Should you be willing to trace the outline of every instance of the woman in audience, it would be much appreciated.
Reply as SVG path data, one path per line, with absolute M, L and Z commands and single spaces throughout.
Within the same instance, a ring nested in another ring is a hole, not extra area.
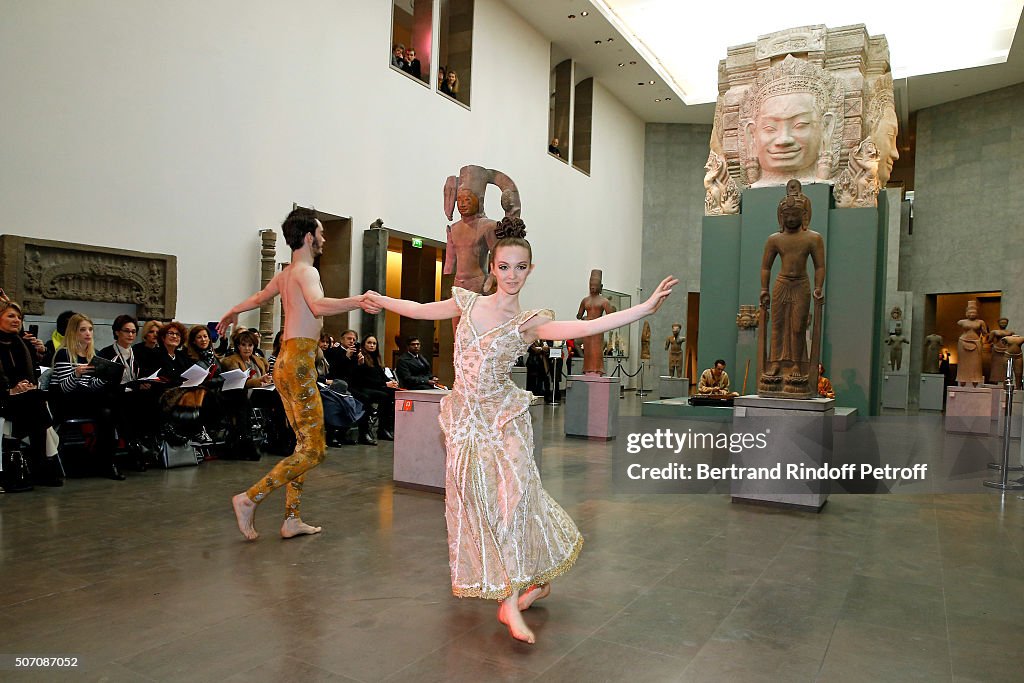
M 124 370 L 119 384 L 109 383 L 107 388 L 111 392 L 114 404 L 114 416 L 118 433 L 129 442 L 129 446 L 135 457 L 135 467 L 140 471 L 145 471 L 145 451 L 154 449 L 156 445 L 154 439 L 158 426 L 157 392 L 152 391 L 150 385 L 136 383 L 142 376 L 134 345 L 138 330 L 138 321 L 130 315 L 122 314 L 115 319 L 112 325 L 114 343 L 98 351 L 96 355 L 123 366 Z
M 397 380 L 388 378 L 382 362 L 377 337 L 370 335 L 363 340 L 361 347 L 364 363 L 357 366 L 354 377 L 356 386 L 353 391 L 365 403 L 376 403 L 379 416 L 379 425 L 378 438 L 386 440 L 393 440 L 395 414 L 394 407 L 395 391 L 398 387 Z
M 231 336 L 235 352 L 223 358 L 221 365 L 224 372 L 239 369 L 245 371 L 248 375 L 244 388 L 222 392 L 227 419 L 231 426 L 229 430 L 229 455 L 242 459 L 256 460 L 260 457 L 253 441 L 251 416 L 253 403 L 250 399 L 248 390 L 272 385 L 272 380 L 266 360 L 253 352 L 259 340 L 253 330 L 246 329 Z M 253 392 L 256 402 L 262 403 L 265 399 L 258 395 L 272 392 Z M 280 400 L 273 391 L 273 398 L 280 404 Z
M 443 86 L 445 82 L 446 78 L 446 69 L 444 66 L 440 66 L 438 70 L 438 74 L 437 89 L 440 90 Z
M 142 338 L 132 347 L 142 377 L 147 377 L 160 368 L 160 346 L 158 338 L 158 333 L 162 326 L 160 322 L 155 320 L 150 320 L 143 325 L 137 336 Z
M 441 92 L 457 100 L 458 100 L 459 86 L 459 82 L 457 74 L 453 69 L 448 69 L 445 80 L 440 88 Z
M 183 381 L 182 374 L 195 364 L 185 349 L 187 330 L 183 324 L 177 321 L 172 321 L 162 326 L 157 333 L 159 348 L 157 355 L 159 362 L 159 378 L 167 388 L 159 398 L 162 420 L 161 437 L 178 445 L 194 438 L 201 433 L 203 427 L 200 413 L 206 392 L 202 387 L 180 387 Z
M 93 375 L 94 367 L 90 364 L 95 355 L 92 321 L 83 314 L 75 314 L 68 322 L 64 343 L 54 356 L 53 376 L 50 383 L 51 405 L 59 420 L 74 418 L 88 418 L 95 421 L 97 433 L 97 462 L 109 478 L 117 480 L 126 479 L 114 463 L 115 441 L 115 427 L 112 398 L 108 392 L 103 391 L 104 381 Z
M 47 430 L 52 424 L 44 393 L 38 389 L 36 374 L 38 367 L 35 362 L 35 354 L 20 336 L 22 313 L 20 306 L 0 295 L 0 415 L 11 424 L 13 438 L 19 439 L 28 438 L 29 445 L 25 452 L 30 465 L 33 481 L 36 485 L 53 486 L 62 486 L 63 482 L 57 462 L 46 457 L 45 448 Z
M 222 425 L 224 413 L 219 391 L 224 382 L 221 374 L 220 359 L 216 356 L 208 327 L 201 325 L 195 325 L 189 329 L 186 346 L 187 352 L 192 363 L 206 369 L 209 374 L 200 387 L 206 390 L 201 405 L 201 419 L 203 430 L 196 440 L 201 443 L 213 443 L 210 434 Z

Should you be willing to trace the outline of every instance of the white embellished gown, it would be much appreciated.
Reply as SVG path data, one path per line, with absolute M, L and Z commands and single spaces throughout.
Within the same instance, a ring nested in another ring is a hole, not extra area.
M 517 358 L 529 349 L 518 329 L 535 314 L 553 318 L 551 310 L 526 311 L 480 335 L 472 323 L 472 308 L 479 295 L 457 287 L 451 291 L 462 314 L 455 335 L 455 380 L 451 394 L 441 400 L 439 421 L 446 439 L 446 516 L 453 595 L 502 600 L 514 591 L 547 582 L 571 568 L 581 549 L 584 540 L 570 516 L 544 491 L 533 455 L 534 441 L 529 409 L 532 394 L 515 386 L 509 373 Z

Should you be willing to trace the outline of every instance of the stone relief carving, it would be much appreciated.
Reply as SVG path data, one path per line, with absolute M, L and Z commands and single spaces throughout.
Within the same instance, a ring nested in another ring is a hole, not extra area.
M 740 202 L 739 190 L 735 181 L 729 176 L 727 167 L 723 158 L 715 152 L 711 151 L 705 166 L 706 174 L 704 180 L 704 186 L 706 190 L 705 203 L 705 215 L 709 216 L 739 214 Z
M 754 305 L 740 305 L 736 320 L 737 327 L 740 329 L 746 329 L 757 328 L 759 323 L 758 310 L 758 306 Z
M 877 198 L 880 190 L 878 174 L 879 168 L 879 153 L 871 138 L 865 138 L 855 153 L 850 156 L 848 166 L 840 175 L 834 184 L 834 197 L 837 208 L 857 208 L 877 206 Z
M 754 42 L 731 47 L 719 65 L 719 93 L 710 149 L 724 160 L 725 169 L 741 191 L 749 187 L 784 185 L 791 179 L 834 184 L 852 160 L 869 166 L 874 161 L 864 141 L 869 138 L 877 151 L 877 186 L 884 187 L 894 160 L 899 157 L 895 147 L 896 120 L 887 41 L 884 36 L 869 36 L 863 23 L 834 29 L 819 25 L 796 27 L 761 36 Z M 858 168 L 852 169 L 856 179 L 845 181 L 848 195 L 857 188 Z M 870 183 L 861 183 L 860 188 L 870 188 Z
M 260 231 L 261 243 L 261 289 L 266 287 L 275 274 L 276 268 L 276 246 L 277 234 L 275 230 L 267 229 Z M 267 352 L 273 348 L 273 338 L 275 334 L 273 327 L 273 318 L 274 302 L 270 301 L 261 305 L 259 311 L 259 328 L 261 348 Z
M 136 252 L 7 235 L 1 235 L 0 251 L 3 255 L 1 286 L 19 298 L 26 314 L 42 315 L 46 298 L 113 303 L 128 303 L 136 305 L 138 317 L 166 319 L 173 316 L 176 296 L 176 257 Z
M 896 140 L 898 132 L 898 119 L 895 111 L 893 81 L 890 74 L 886 74 L 874 80 L 868 90 L 870 94 L 864 115 L 864 123 L 867 136 L 862 140 L 855 153 L 850 156 L 849 163 L 835 184 L 835 196 L 837 208 L 877 207 L 877 195 L 888 183 L 894 163 L 899 157 Z

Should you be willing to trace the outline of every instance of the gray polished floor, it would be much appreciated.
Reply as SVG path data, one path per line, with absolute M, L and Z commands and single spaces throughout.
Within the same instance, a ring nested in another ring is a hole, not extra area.
M 0 654 L 79 657 L 75 671 L 0 672 L 4 680 L 213 681 L 744 681 L 1024 681 L 1024 499 L 998 493 L 834 496 L 820 515 L 730 504 L 725 495 L 615 495 L 610 491 L 610 445 L 561 437 L 561 407 L 549 410 L 542 473 L 547 489 L 574 517 L 588 541 L 577 565 L 525 619 L 539 637 L 534 647 L 512 641 L 495 618 L 495 603 L 450 597 L 442 500 L 438 495 L 395 489 L 390 482 L 391 446 L 335 448 L 306 484 L 304 518 L 325 528 L 321 535 L 284 541 L 276 535 L 284 506 L 280 491 L 263 504 L 256 519 L 261 539 L 246 544 L 235 527 L 228 498 L 264 472 L 274 462 L 206 462 L 200 468 L 132 474 L 125 483 L 98 479 L 72 480 L 63 488 L 0 496 Z M 638 398 L 623 400 L 623 414 L 638 414 Z

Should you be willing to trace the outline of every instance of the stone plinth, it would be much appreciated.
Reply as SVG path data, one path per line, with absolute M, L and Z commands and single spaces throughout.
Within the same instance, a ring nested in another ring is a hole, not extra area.
M 919 410 L 941 411 L 944 406 L 945 382 L 945 376 L 941 374 L 929 373 L 923 373 L 920 378 L 919 401 Z
M 619 399 L 620 383 L 618 377 L 587 375 L 574 375 L 570 377 L 571 384 L 566 394 L 565 431 L 566 436 L 581 437 L 605 440 L 615 439 L 618 433 Z
M 963 387 L 956 386 L 946 388 L 946 398 L 945 428 L 946 432 L 976 434 L 990 434 L 993 428 L 992 422 L 996 419 L 995 413 L 998 409 L 998 396 L 993 397 L 993 389 L 989 387 Z
M 440 408 L 440 400 L 451 392 L 440 390 L 408 390 L 396 392 L 393 479 L 397 486 L 443 493 L 445 488 L 446 464 L 447 456 L 443 434 L 438 419 Z M 530 409 L 535 445 L 534 456 L 539 468 L 542 460 L 544 404 L 536 401 Z
M 730 455 L 730 464 L 740 467 L 762 467 L 780 464 L 784 472 L 790 462 L 811 468 L 820 468 L 832 461 L 833 437 L 834 399 L 817 398 L 804 400 L 743 396 L 735 399 L 733 411 L 733 433 L 757 433 L 770 430 L 766 436 L 767 445 L 765 449 L 750 448 Z M 733 479 L 731 483 L 732 501 L 798 508 L 817 512 L 826 504 L 830 489 L 829 480 L 811 479 L 803 482 L 784 477 L 780 480 Z
M 668 376 L 660 376 L 659 381 L 659 398 L 664 399 L 687 397 L 689 394 L 689 379 L 684 377 L 680 378 Z
M 906 409 L 907 405 L 909 382 L 909 378 L 908 374 L 886 373 L 883 374 L 882 389 L 882 408 Z

